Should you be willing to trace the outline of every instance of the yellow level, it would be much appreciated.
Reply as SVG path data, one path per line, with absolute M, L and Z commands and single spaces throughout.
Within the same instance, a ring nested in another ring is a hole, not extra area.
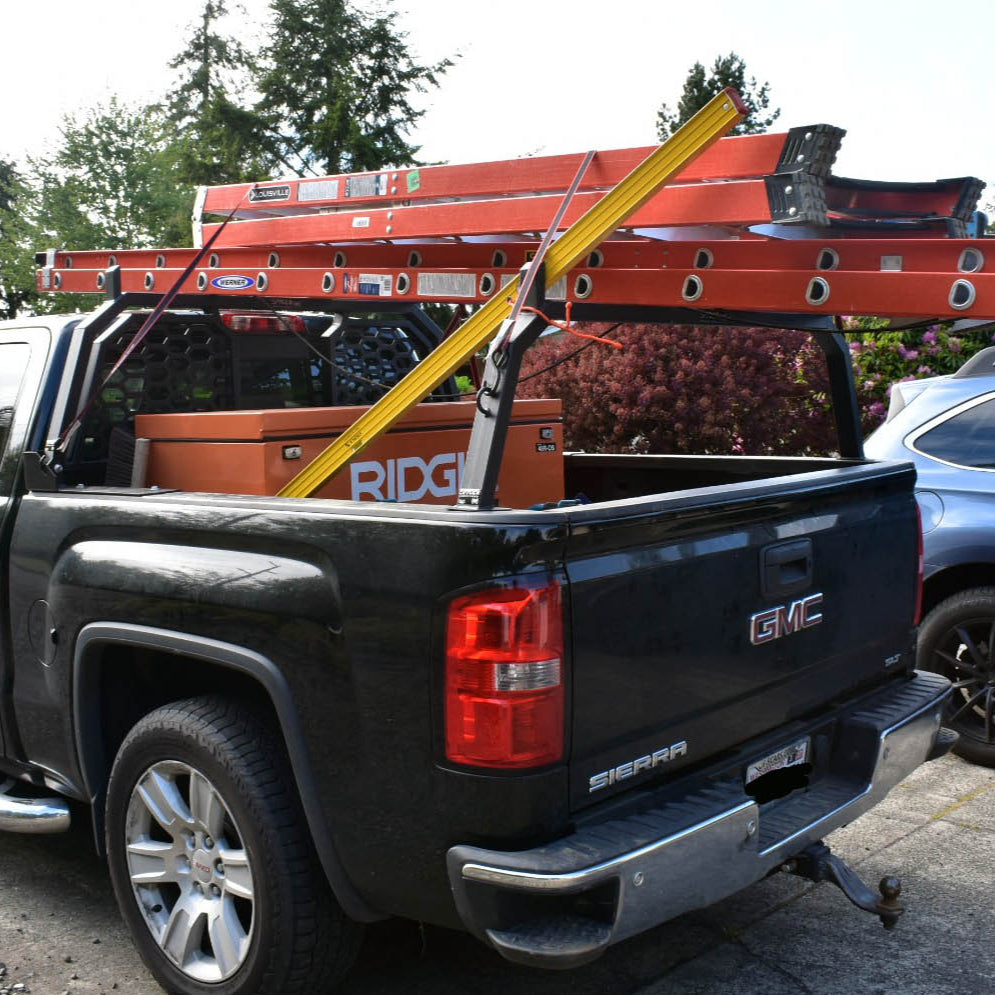
M 564 276 L 694 159 L 744 118 L 746 110 L 735 91 L 728 89 L 720 93 L 568 229 L 550 247 L 545 258 L 546 281 L 549 286 Z M 494 337 L 512 310 L 512 303 L 519 290 L 520 277 L 516 277 L 430 354 L 296 476 L 279 492 L 279 496 L 306 497 L 311 495 L 425 397 Z

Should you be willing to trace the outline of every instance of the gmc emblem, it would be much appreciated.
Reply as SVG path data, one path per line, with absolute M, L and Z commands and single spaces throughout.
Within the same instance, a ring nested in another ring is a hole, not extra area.
M 819 624 L 823 621 L 823 614 L 816 610 L 823 600 L 823 593 L 817 593 L 792 602 L 787 606 L 781 606 L 756 613 L 750 617 L 750 642 L 755 645 L 760 645 Z

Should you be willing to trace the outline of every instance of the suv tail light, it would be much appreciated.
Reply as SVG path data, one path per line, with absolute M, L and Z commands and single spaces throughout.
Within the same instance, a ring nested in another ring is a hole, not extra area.
M 451 601 L 447 623 L 445 700 L 446 755 L 449 760 L 470 765 L 501 768 L 533 767 L 559 761 L 564 751 L 563 627 L 561 587 L 554 579 L 542 587 L 518 586 L 485 590 Z
M 922 513 L 917 501 L 916 505 L 918 526 L 918 543 L 917 580 L 914 625 L 919 625 L 921 620 L 923 597 L 924 573 L 924 548 L 922 518 Z

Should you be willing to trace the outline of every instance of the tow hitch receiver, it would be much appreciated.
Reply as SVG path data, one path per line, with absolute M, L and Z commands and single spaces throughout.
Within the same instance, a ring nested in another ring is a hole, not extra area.
M 897 877 L 885 876 L 878 885 L 882 897 L 877 897 L 852 869 L 839 857 L 831 853 L 829 847 L 821 841 L 813 844 L 781 866 L 781 870 L 816 882 L 828 881 L 836 885 L 854 905 L 879 917 L 885 929 L 893 929 L 905 908 L 898 900 L 901 893 L 901 883 Z

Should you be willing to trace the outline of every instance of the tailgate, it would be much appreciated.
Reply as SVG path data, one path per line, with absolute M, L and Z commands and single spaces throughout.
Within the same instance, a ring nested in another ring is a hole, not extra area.
M 566 553 L 572 639 L 572 687 L 571 804 L 576 809 L 635 786 L 647 784 L 805 714 L 863 684 L 871 684 L 908 665 L 912 648 L 917 548 L 917 514 L 913 495 L 914 473 L 910 465 L 880 462 L 764 481 L 591 506 L 573 513 Z

